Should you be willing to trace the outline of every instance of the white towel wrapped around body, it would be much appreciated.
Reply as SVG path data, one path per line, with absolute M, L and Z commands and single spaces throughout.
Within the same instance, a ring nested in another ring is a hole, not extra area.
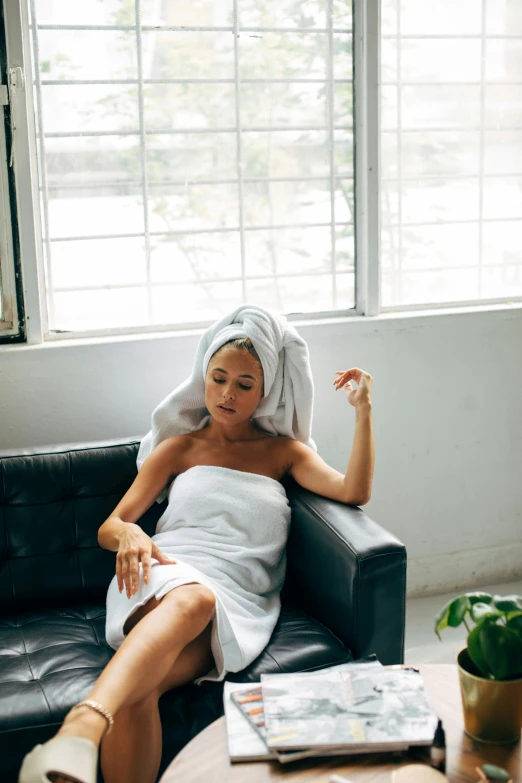
M 268 644 L 280 613 L 280 592 L 284 582 L 286 566 L 286 547 L 291 515 L 288 499 L 282 483 L 270 477 L 219 466 L 197 465 L 178 475 L 170 487 L 168 506 L 158 522 L 152 539 L 162 551 L 177 560 L 177 564 L 165 565 L 152 558 L 151 577 L 147 586 L 143 582 L 141 562 L 139 590 L 128 599 L 125 590 L 119 594 L 116 575 L 110 584 L 107 597 L 106 636 L 108 644 L 116 650 L 124 640 L 123 627 L 130 614 L 154 596 L 158 599 L 175 587 L 192 582 L 198 582 L 212 589 L 216 597 L 216 613 L 212 622 L 211 646 L 216 666 L 209 673 L 194 681 L 198 684 L 204 680 L 222 681 L 228 672 L 240 671 L 251 663 Z

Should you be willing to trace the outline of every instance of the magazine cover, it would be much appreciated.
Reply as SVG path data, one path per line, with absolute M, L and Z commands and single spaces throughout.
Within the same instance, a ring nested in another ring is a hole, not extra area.
M 285 763 L 307 757 L 317 755 L 317 751 L 308 749 L 296 751 L 268 751 L 266 744 L 266 734 L 262 690 L 260 683 L 253 683 L 246 689 L 238 690 L 230 692 L 230 697 L 232 701 L 237 707 L 239 713 L 243 715 L 249 725 L 249 728 L 255 730 L 266 748 L 267 752 L 275 753 L 277 758 L 281 763 Z M 234 685 L 237 689 L 237 684 L 225 682 L 226 685 Z
M 372 664 L 346 664 L 312 673 L 261 675 L 266 727 L 266 739 L 268 748 L 282 750 L 336 746 L 358 752 L 382 750 L 401 750 L 412 745 L 431 744 L 437 723 L 437 717 L 428 701 L 421 675 L 413 670 L 391 670 Z
M 256 730 L 246 719 L 231 699 L 231 692 L 238 689 L 238 683 L 225 681 L 223 694 L 227 735 L 228 751 L 231 762 L 264 761 L 277 758 L 276 752 L 269 750 L 265 742 Z

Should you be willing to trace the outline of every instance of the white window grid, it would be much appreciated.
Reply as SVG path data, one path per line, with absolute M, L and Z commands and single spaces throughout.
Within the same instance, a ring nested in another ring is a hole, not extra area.
M 51 242 L 142 237 L 145 241 L 149 319 L 152 312 L 152 292 L 150 250 L 150 237 L 194 234 L 229 233 L 238 232 L 240 237 L 242 298 L 246 302 L 245 233 L 250 231 L 324 227 L 330 227 L 332 253 L 330 270 L 325 272 L 306 272 L 307 277 L 329 276 L 331 280 L 333 308 L 338 316 L 354 313 L 355 307 L 339 308 L 336 282 L 335 253 L 336 231 L 348 225 L 355 225 L 355 214 L 351 223 L 335 222 L 335 193 L 336 183 L 355 180 L 355 176 L 350 177 L 335 175 L 334 152 L 334 132 L 339 131 L 354 131 L 353 125 L 335 125 L 333 95 L 334 85 L 346 83 L 353 84 L 353 79 L 333 78 L 333 36 L 337 33 L 353 35 L 353 28 L 333 27 L 333 0 L 328 0 L 327 28 L 238 27 L 238 0 L 233 1 L 234 26 L 197 26 L 141 25 L 140 1 L 136 0 L 136 25 L 85 25 L 29 24 L 35 57 L 38 63 L 38 30 L 65 31 L 115 31 L 136 32 L 137 62 L 137 79 L 83 80 L 44 80 L 36 67 L 34 77 L 38 123 L 37 136 L 40 159 L 44 161 L 43 139 L 82 136 L 140 136 L 140 152 L 141 180 L 112 184 L 141 187 L 144 217 L 144 232 L 62 237 L 50 237 L 47 193 L 53 189 L 109 187 L 111 183 L 66 183 L 49 186 L 44 165 L 40 166 L 40 189 L 43 193 L 42 208 L 43 241 L 46 245 L 47 259 L 51 258 Z M 148 189 L 150 185 L 185 185 L 186 179 L 166 179 L 156 182 L 148 178 L 145 153 L 146 137 L 153 134 L 218 133 L 235 132 L 237 148 L 237 179 L 190 179 L 190 184 L 237 184 L 239 192 L 239 224 L 231 228 L 150 231 L 148 217 Z M 264 83 L 321 83 L 327 86 L 328 125 L 284 126 L 285 131 L 327 131 L 329 143 L 329 176 L 265 177 L 243 177 L 241 132 L 259 131 L 264 132 L 280 131 L 281 127 L 253 126 L 242 126 L 239 84 Z M 42 117 L 42 86 L 73 85 L 138 85 L 139 128 L 134 131 L 51 132 L 44 133 Z M 148 79 L 143 77 L 142 50 L 142 33 L 159 31 L 208 32 L 231 32 L 234 38 L 234 66 L 235 74 L 233 79 Z M 236 123 L 233 127 L 207 128 L 156 129 L 145 127 L 143 89 L 145 84 L 230 83 L 235 85 Z M 284 78 L 278 79 L 239 78 L 238 34 L 285 32 L 304 34 L 326 33 L 328 73 L 325 79 Z M 245 226 L 243 218 L 243 184 L 256 182 L 324 181 L 329 178 L 331 218 L 327 223 L 292 223 Z M 49 320 L 54 321 L 52 293 L 80 290 L 73 287 L 53 287 L 51 267 L 48 263 L 47 270 Z M 144 287 L 140 282 L 108 285 L 89 286 L 89 290 L 102 290 Z M 205 284 L 237 281 L 237 277 L 204 278 Z M 302 277 L 300 272 L 279 274 L 275 272 L 272 276 L 276 278 Z M 82 335 L 105 332 L 134 331 L 126 329 L 82 331 Z M 329 312 L 306 313 L 307 317 L 321 318 L 330 315 Z M 185 328 L 199 325 L 198 324 L 175 324 L 165 328 Z M 250 275 L 249 280 L 264 279 L 266 275 Z M 32 17 L 35 18 L 34 0 L 30 0 Z M 289 318 L 297 318 L 300 314 L 288 314 Z M 51 332 L 47 336 L 51 340 L 55 335 Z M 155 330 L 162 327 L 155 325 L 150 328 Z M 147 331 L 141 327 L 136 331 Z
M 466 307 L 520 301 L 520 297 L 485 298 L 481 299 L 417 305 L 380 306 L 380 164 L 380 42 L 400 36 L 401 40 L 426 38 L 433 39 L 480 39 L 484 50 L 486 36 L 484 27 L 480 34 L 462 35 L 405 35 L 400 33 L 400 8 L 397 9 L 398 32 L 391 35 L 380 35 L 380 4 L 362 0 L 353 5 L 354 102 L 355 174 L 355 240 L 357 264 L 356 271 L 356 315 L 376 315 L 380 312 L 426 310 L 437 308 Z M 485 79 L 483 58 L 480 81 L 437 82 L 437 86 L 452 84 L 481 86 L 481 125 L 471 128 L 443 126 L 445 131 L 474 131 L 480 133 L 480 215 L 479 222 L 481 234 L 483 225 L 489 221 L 483 217 L 483 184 L 488 178 L 483 169 L 484 135 L 487 130 L 484 125 L 484 105 Z M 402 128 L 400 101 L 398 101 L 397 129 L 383 132 L 398 134 L 398 166 L 402 164 L 401 141 L 409 134 L 430 128 Z M 162 327 L 155 326 L 150 329 L 141 327 L 134 329 L 110 329 L 107 333 L 161 331 Z M 397 228 L 400 242 L 403 228 L 401 196 L 399 191 Z M 488 40 L 521 38 L 515 35 L 487 35 Z M 326 317 L 331 319 L 335 314 L 331 312 L 306 315 L 307 319 Z M 54 336 L 38 334 L 33 321 L 34 343 Z M 399 245 L 396 261 L 396 272 L 400 277 L 401 263 L 401 246 Z M 477 179 L 477 175 L 452 175 L 453 180 Z M 483 267 L 482 246 L 480 241 L 480 257 L 477 267 L 477 275 Z M 382 86 L 397 85 L 398 92 L 407 83 L 383 82 Z M 399 182 L 407 182 L 399 168 L 398 177 L 389 179 Z M 441 225 L 439 220 L 408 225 Z M 400 72 L 401 54 L 399 46 L 397 53 L 398 74 Z M 447 221 L 443 223 L 468 223 L 477 221 L 461 220 Z M 40 300 L 38 315 L 45 312 L 45 304 Z M 188 328 L 196 328 L 207 325 L 191 323 Z M 17 0 L 5 0 L 7 6 L 15 4 Z M 510 223 L 517 218 L 505 218 L 503 222 Z M 437 174 L 424 179 L 438 179 Z M 36 242 L 34 256 L 39 252 Z M 437 268 L 422 271 L 441 271 Z M 487 86 L 496 84 L 488 80 Z M 512 126 L 508 130 L 521 130 Z M 510 81 L 510 85 L 521 83 Z M 497 223 L 502 219 L 494 218 Z
M 354 140 L 354 198 L 355 220 L 353 226 L 357 263 L 354 271 L 356 295 L 355 314 L 352 309 L 332 314 L 331 310 L 305 314 L 305 321 L 330 320 L 335 316 L 354 315 L 377 315 L 379 311 L 379 248 L 380 244 L 378 190 L 379 168 L 379 119 L 378 80 L 380 5 L 369 0 L 353 0 L 353 44 Z M 15 96 L 12 116 L 18 130 L 14 149 L 17 205 L 24 207 L 19 214 L 20 236 L 24 276 L 24 295 L 28 317 L 26 324 L 28 344 L 71 338 L 85 338 L 124 334 L 176 331 L 181 334 L 207 328 L 208 322 L 85 330 L 65 334 L 48 333 L 48 306 L 44 276 L 43 246 L 39 174 L 36 164 L 39 129 L 35 126 L 34 93 L 29 88 L 24 95 Z M 10 64 L 22 68 L 26 75 L 26 83 L 32 83 L 32 52 L 27 33 L 30 29 L 28 3 L 17 0 L 3 0 L 4 4 Z M 288 313 L 288 320 L 302 320 L 299 314 Z
M 397 86 L 397 129 L 381 130 L 381 134 L 397 135 L 397 177 L 381 178 L 382 187 L 388 182 L 398 183 L 397 202 L 398 213 L 397 220 L 390 228 L 398 228 L 396 253 L 392 253 L 394 283 L 397 287 L 399 300 L 402 296 L 403 228 L 448 225 L 477 223 L 479 232 L 476 270 L 478 281 L 479 301 L 460 301 L 422 305 L 380 306 L 380 312 L 410 311 L 422 309 L 432 309 L 450 306 L 468 306 L 472 304 L 492 304 L 522 301 L 522 297 L 487 298 L 482 296 L 483 286 L 483 270 L 488 267 L 498 268 L 498 264 L 485 265 L 483 259 L 483 230 L 486 223 L 520 223 L 520 217 L 498 218 L 484 218 L 484 184 L 487 179 L 499 178 L 497 174 L 484 174 L 485 142 L 485 132 L 490 129 L 485 127 L 485 87 L 505 86 L 505 81 L 486 80 L 486 40 L 521 39 L 519 35 L 504 35 L 486 34 L 486 0 L 482 0 L 481 31 L 475 34 L 403 34 L 402 29 L 401 3 L 397 2 L 396 15 L 397 29 L 395 34 L 381 34 L 380 39 L 384 42 L 388 40 L 398 41 L 417 40 L 479 40 L 481 44 L 480 55 L 481 67 L 480 80 L 462 80 L 450 82 L 436 81 L 436 87 L 473 86 L 480 87 L 480 124 L 476 126 L 469 125 L 465 127 L 444 125 L 443 132 L 479 133 L 479 173 L 469 175 L 422 175 L 422 181 L 451 181 L 478 180 L 479 190 L 479 212 L 477 221 L 463 220 L 441 220 L 404 223 L 402 215 L 402 183 L 419 182 L 419 177 L 404 177 L 402 173 L 402 156 L 403 139 L 406 134 L 423 132 L 440 131 L 441 127 L 431 128 L 427 126 L 402 128 L 401 91 L 403 87 L 432 86 L 433 83 L 401 81 L 402 65 L 402 46 L 397 46 L 397 81 L 381 81 L 381 87 Z M 517 269 L 517 274 L 522 271 L 522 263 L 502 261 L 501 267 L 505 276 L 509 267 Z M 441 271 L 440 267 L 423 267 L 423 273 L 436 273 Z M 447 269 L 456 270 L 469 270 L 469 265 L 452 265 Z M 520 178 L 522 171 L 509 174 L 501 174 L 505 178 Z M 522 81 L 509 80 L 509 86 L 522 86 Z M 522 132 L 521 126 L 509 126 L 509 131 Z M 383 232 L 389 227 L 384 225 Z

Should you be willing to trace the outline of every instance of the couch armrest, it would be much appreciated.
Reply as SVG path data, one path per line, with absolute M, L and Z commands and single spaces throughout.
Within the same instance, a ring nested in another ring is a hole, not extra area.
M 393 535 L 370 518 L 359 508 L 325 498 L 302 488 L 290 477 L 285 485 L 292 512 L 292 521 L 287 550 L 287 582 L 285 590 L 297 604 L 326 626 L 349 647 L 356 659 L 374 652 L 383 664 L 403 663 L 404 649 L 406 577 L 406 547 Z

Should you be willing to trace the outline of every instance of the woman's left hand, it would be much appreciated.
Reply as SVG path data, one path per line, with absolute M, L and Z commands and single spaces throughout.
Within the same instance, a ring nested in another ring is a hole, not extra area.
M 335 374 L 339 376 L 334 382 L 334 386 L 338 389 L 344 387 L 346 391 L 347 398 L 350 404 L 356 407 L 362 404 L 371 403 L 371 390 L 373 378 L 370 374 L 359 368 L 352 368 L 345 371 L 337 371 Z M 358 384 L 358 388 L 354 389 L 351 382 L 351 378 Z

